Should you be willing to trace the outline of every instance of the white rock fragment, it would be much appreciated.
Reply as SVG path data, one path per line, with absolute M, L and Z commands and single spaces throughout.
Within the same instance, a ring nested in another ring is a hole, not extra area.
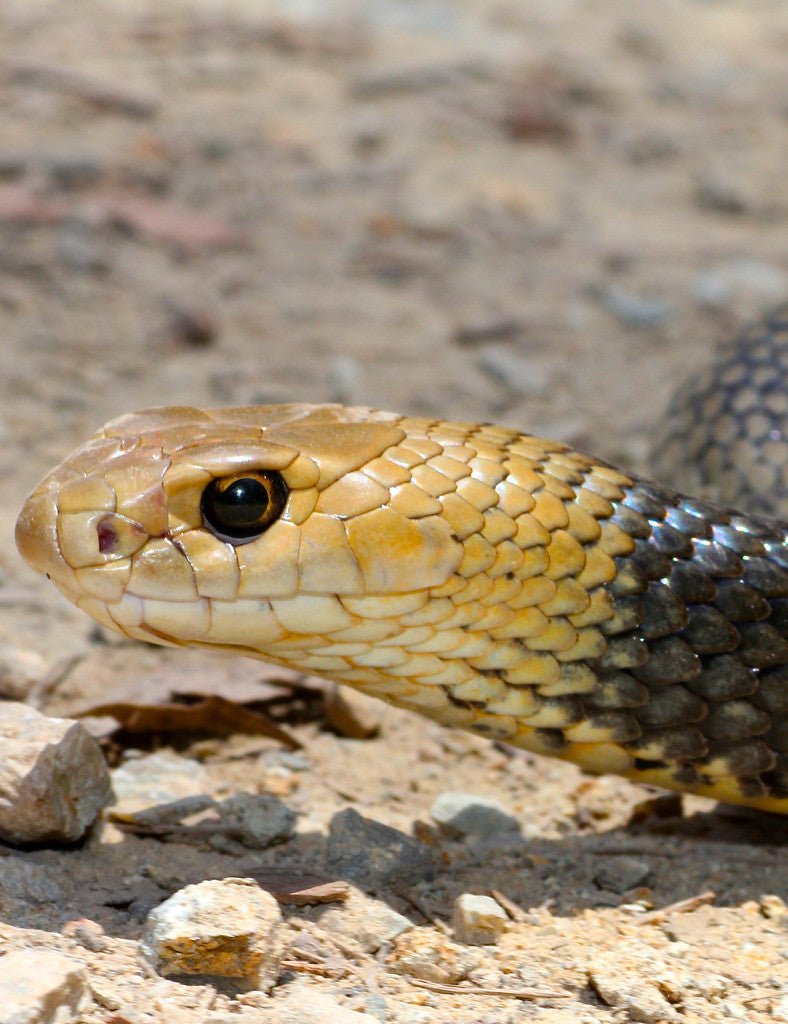
M 162 976 L 230 982 L 239 989 L 261 989 L 267 991 L 276 983 L 283 950 L 282 919 L 277 902 L 252 879 L 226 878 L 219 880 L 210 880 L 184 887 L 150 913 L 139 948 Z
M 281 1024 L 380 1024 L 379 1019 L 364 1012 L 359 1012 L 343 1006 L 330 995 L 318 992 L 300 981 L 287 986 L 285 998 L 270 1005 L 276 1006 L 275 1020 Z
M 3 1024 L 69 1024 L 88 1008 L 91 998 L 84 969 L 78 962 L 55 950 L 33 949 L 13 951 L 0 958 L 0 1018 Z
M 466 893 L 455 899 L 452 921 L 452 926 L 456 937 L 459 941 L 473 945 L 494 945 L 507 926 L 508 916 L 501 906 L 491 897 Z
M 381 901 L 368 896 L 352 886 L 347 899 L 342 905 L 320 907 L 320 912 L 317 918 L 322 930 L 354 940 L 367 953 L 376 953 L 384 943 L 391 941 L 404 932 L 414 927 L 410 920 Z
M 679 1023 L 684 1018 L 668 1001 L 653 983 L 631 971 L 623 971 L 613 962 L 604 962 L 593 963 L 588 970 L 590 984 L 604 1003 L 608 1006 L 625 1009 L 630 1020 L 647 1024 Z
M 427 981 L 445 984 L 455 984 L 464 978 L 480 964 L 482 955 L 479 950 L 472 950 L 451 940 L 436 929 L 427 927 L 413 928 L 395 940 L 387 960 L 388 965 L 397 973 Z
M 0 743 L 2 750 L 0 761 L 0 838 L 10 843 L 30 843 L 52 841 L 75 841 L 83 836 L 110 796 L 110 777 L 104 758 L 97 743 L 80 723 L 67 719 L 49 718 L 27 705 L 9 702 L 0 705 Z
M 460 792 L 446 791 L 437 796 L 430 809 L 430 815 L 447 837 L 458 838 L 469 836 L 477 836 L 485 838 L 495 835 L 520 832 L 519 822 L 505 807 L 493 798 Z

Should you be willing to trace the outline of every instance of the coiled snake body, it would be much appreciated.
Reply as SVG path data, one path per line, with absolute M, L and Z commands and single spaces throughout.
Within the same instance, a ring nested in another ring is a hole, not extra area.
M 563 445 L 495 426 L 408 417 L 368 409 L 294 404 L 209 410 L 181 407 L 140 412 L 112 421 L 42 481 L 25 505 L 17 523 L 17 543 L 23 556 L 96 620 L 129 636 L 155 642 L 231 650 L 332 678 L 454 726 L 577 763 L 588 771 L 617 773 L 636 780 L 788 814 L 788 567 L 785 526 L 718 507 L 631 476 Z

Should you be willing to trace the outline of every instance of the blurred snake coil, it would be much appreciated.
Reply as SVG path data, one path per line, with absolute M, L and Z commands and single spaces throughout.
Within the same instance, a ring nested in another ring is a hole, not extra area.
M 707 378 L 687 388 L 671 411 L 661 452 L 688 455 L 690 477 L 704 497 L 694 498 L 633 476 L 561 444 L 489 424 L 457 423 L 335 405 L 290 404 L 206 410 L 175 406 L 126 415 L 109 423 L 40 482 L 18 517 L 18 549 L 34 569 L 46 573 L 69 599 L 108 628 L 145 641 L 242 653 L 341 682 L 449 725 L 604 773 L 780 813 L 788 813 L 788 557 L 785 522 L 763 514 L 785 515 L 788 306 L 747 331 L 722 352 Z M 723 505 L 705 498 L 712 476 L 721 481 Z M 727 507 L 739 497 L 758 514 Z

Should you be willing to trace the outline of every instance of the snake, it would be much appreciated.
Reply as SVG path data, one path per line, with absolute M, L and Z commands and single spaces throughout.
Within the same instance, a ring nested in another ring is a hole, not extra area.
M 336 681 L 441 722 L 514 747 L 570 761 L 591 774 L 612 773 L 643 783 L 788 815 L 788 556 L 785 521 L 728 507 L 639 477 L 560 443 L 488 423 L 458 422 L 341 405 L 292 403 L 229 408 L 162 407 L 126 414 L 109 422 L 42 480 L 25 502 L 16 524 L 16 542 L 24 559 L 103 626 L 139 641 L 238 653 Z M 784 310 L 741 336 L 700 389 L 673 409 L 664 447 L 703 448 L 712 468 L 727 470 L 730 485 L 746 456 L 772 490 L 784 468 L 785 361 L 788 354 L 788 316 Z M 705 429 L 715 402 L 721 427 Z M 767 468 L 781 446 L 783 466 Z M 758 392 L 763 410 L 751 415 Z

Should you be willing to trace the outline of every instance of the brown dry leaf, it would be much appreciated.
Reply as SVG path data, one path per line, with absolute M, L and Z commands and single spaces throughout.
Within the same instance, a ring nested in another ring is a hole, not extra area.
M 350 887 L 348 882 L 329 878 L 291 868 L 267 868 L 248 872 L 261 887 L 270 893 L 279 903 L 297 906 L 346 901 L 349 895 Z
M 268 716 L 217 696 L 211 696 L 193 703 L 166 703 L 150 705 L 138 703 L 110 703 L 97 706 L 79 715 L 111 716 L 127 731 L 137 734 L 196 732 L 209 732 L 213 734 L 227 734 L 237 732 L 271 737 L 293 749 L 301 747 L 299 741 L 286 730 L 276 725 Z

